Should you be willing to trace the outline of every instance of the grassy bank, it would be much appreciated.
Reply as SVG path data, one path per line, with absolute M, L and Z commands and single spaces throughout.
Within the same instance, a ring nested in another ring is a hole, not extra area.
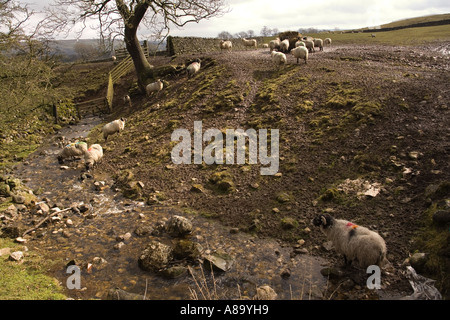
M 19 251 L 23 251 L 25 256 L 23 260 L 19 261 L 11 261 L 9 258 L 10 254 L 6 254 L 0 255 L 0 300 L 60 300 L 66 298 L 61 287 L 56 279 L 45 275 L 44 272 L 49 269 L 51 262 L 47 261 L 41 256 L 38 253 L 24 250 L 24 246 L 13 242 L 10 240 L 0 238 L 0 251 L 5 251 L 8 247 L 10 252 Z

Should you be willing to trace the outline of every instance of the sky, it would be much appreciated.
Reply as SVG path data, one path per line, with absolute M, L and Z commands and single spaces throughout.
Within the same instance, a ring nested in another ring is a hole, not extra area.
M 294 30 L 310 28 L 334 30 L 338 29 L 342 30 L 366 27 L 374 27 L 397 20 L 435 14 L 450 13 L 450 0 L 374 0 L 370 1 L 352 0 L 225 0 L 228 9 L 227 13 L 220 17 L 216 17 L 196 23 L 191 23 L 180 29 L 172 28 L 170 34 L 174 36 L 217 37 L 220 32 L 225 31 L 234 34 L 243 31 L 253 30 L 256 35 L 260 35 L 262 27 L 276 28 L 280 31 Z M 51 0 L 17 0 L 23 4 L 28 3 L 30 8 L 36 12 L 34 19 L 39 19 L 39 13 Z M 88 28 L 81 38 L 97 38 L 96 30 Z M 140 30 L 140 35 L 146 37 L 150 35 L 149 30 Z M 75 37 L 69 33 L 68 38 Z

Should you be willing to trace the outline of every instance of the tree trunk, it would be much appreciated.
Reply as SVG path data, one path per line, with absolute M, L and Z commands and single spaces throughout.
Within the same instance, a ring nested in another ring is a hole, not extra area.
M 131 28 L 125 27 L 125 41 L 127 50 L 131 56 L 134 64 L 137 75 L 138 83 L 139 87 L 144 93 L 147 79 L 153 77 L 153 70 L 146 57 L 137 37 L 137 28 Z

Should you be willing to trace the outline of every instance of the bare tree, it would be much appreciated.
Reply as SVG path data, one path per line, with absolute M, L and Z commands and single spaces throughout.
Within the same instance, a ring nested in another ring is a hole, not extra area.
M 47 19 L 48 25 L 54 30 L 56 25 L 60 29 L 68 30 L 76 25 L 81 24 L 79 35 L 86 29 L 92 19 L 97 19 L 98 26 L 101 39 L 113 39 L 119 35 L 124 37 L 126 47 L 133 60 L 141 90 L 144 90 L 147 79 L 153 77 L 152 69 L 141 48 L 137 34 L 138 28 L 142 25 L 157 34 L 167 36 L 171 27 L 182 27 L 191 22 L 196 22 L 220 15 L 224 12 L 224 0 L 174 0 L 170 1 L 160 0 L 54 0 L 54 4 L 49 10 L 50 14 Z
M 262 36 L 266 37 L 271 35 L 271 30 L 266 26 L 264 26 L 261 30 L 260 32 L 261 36 Z
M 226 31 L 222 31 L 222 32 L 218 34 L 218 38 L 228 40 L 233 38 L 233 35 L 230 33 Z

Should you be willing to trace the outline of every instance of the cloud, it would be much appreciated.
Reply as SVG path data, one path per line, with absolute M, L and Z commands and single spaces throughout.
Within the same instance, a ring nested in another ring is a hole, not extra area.
M 370 1 L 352 0 L 315 0 L 311 1 L 289 0 L 227 0 L 226 2 L 230 11 L 222 16 L 213 18 L 196 23 L 190 23 L 181 29 L 173 27 L 170 31 L 171 35 L 182 36 L 216 37 L 221 31 L 227 31 L 233 34 L 243 31 L 253 30 L 258 36 L 263 27 L 276 28 L 280 31 L 295 30 L 312 27 L 320 29 L 349 29 L 380 25 L 402 19 L 434 14 L 450 13 L 450 2 L 446 0 L 374 0 Z M 31 9 L 40 10 L 52 0 L 19 0 L 23 3 L 31 3 Z M 87 29 L 85 37 L 95 37 L 95 32 Z M 147 30 L 142 30 L 140 34 L 149 34 Z

